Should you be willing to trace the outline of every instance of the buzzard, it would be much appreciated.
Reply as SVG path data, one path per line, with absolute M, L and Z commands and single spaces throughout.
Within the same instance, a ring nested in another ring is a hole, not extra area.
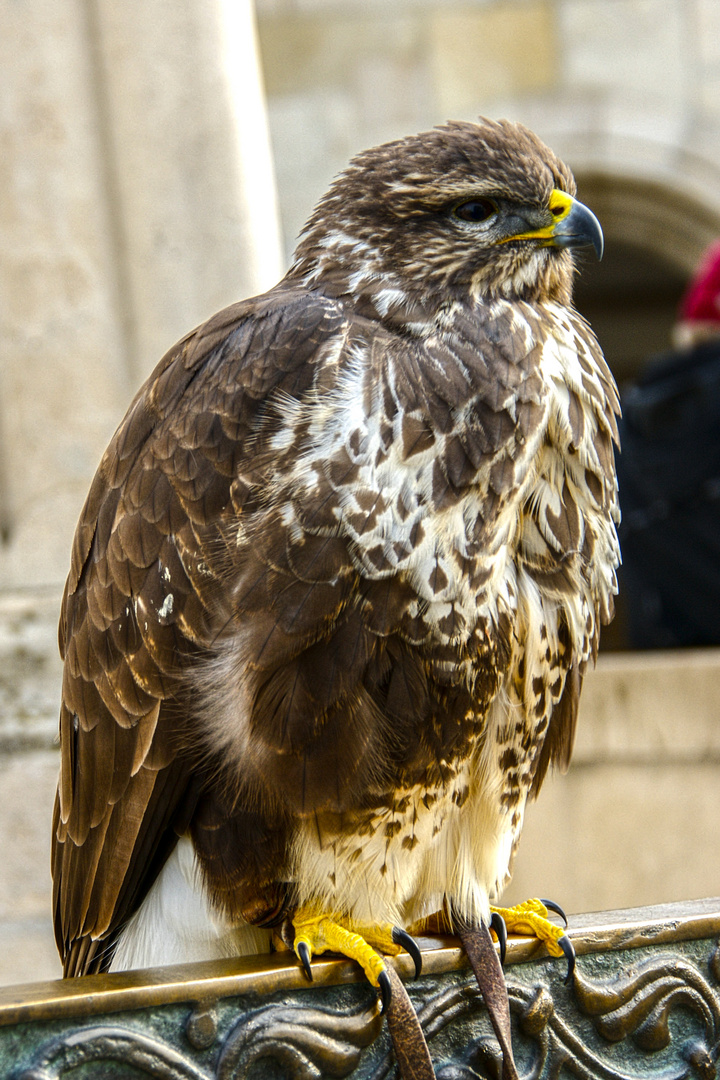
M 600 624 L 611 617 L 618 556 L 613 448 L 619 399 L 593 332 L 572 307 L 573 248 L 592 244 L 601 255 L 603 233 L 591 212 L 576 200 L 572 174 L 536 136 L 519 124 L 455 122 L 360 153 L 336 179 L 308 221 L 287 274 L 273 290 L 218 313 L 169 351 L 137 394 L 100 463 L 77 528 L 59 625 L 64 674 L 60 722 L 62 766 L 54 819 L 53 862 L 56 936 L 66 976 L 268 950 L 272 927 L 282 925 L 304 963 L 328 946 L 358 957 L 374 986 L 388 983 L 381 955 L 412 944 L 402 931 L 443 907 L 463 926 L 488 926 L 491 901 L 506 880 L 528 797 L 536 794 L 550 765 L 569 761 L 583 671 L 597 650 Z

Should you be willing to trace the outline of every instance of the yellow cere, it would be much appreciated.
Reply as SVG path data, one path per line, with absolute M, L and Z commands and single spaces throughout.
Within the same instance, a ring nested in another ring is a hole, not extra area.
M 558 223 L 564 220 L 570 212 L 575 201 L 572 196 L 558 189 L 554 189 L 551 194 L 548 207 L 553 217 L 552 223 L 541 228 L 505 238 L 502 242 L 508 242 L 512 240 L 539 238 L 552 238 Z

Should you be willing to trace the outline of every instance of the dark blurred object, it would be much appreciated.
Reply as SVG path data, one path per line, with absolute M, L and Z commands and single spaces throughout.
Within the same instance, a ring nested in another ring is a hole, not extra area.
M 667 349 L 676 319 L 677 309 L 690 277 L 685 269 L 660 256 L 608 235 L 608 244 L 602 262 L 580 257 L 580 272 L 573 292 L 575 304 L 589 322 L 601 343 L 606 358 L 619 384 L 636 380 L 647 366 L 649 358 Z
M 624 391 L 618 476 L 623 519 L 620 531 L 623 560 L 621 583 L 627 642 L 631 648 L 646 649 L 720 644 L 720 244 L 711 247 L 681 302 L 674 338 L 679 348 L 653 360 L 637 383 Z

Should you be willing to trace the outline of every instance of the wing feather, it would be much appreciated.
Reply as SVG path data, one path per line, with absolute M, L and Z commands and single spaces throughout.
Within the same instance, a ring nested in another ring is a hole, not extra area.
M 53 866 L 56 937 L 68 976 L 107 969 L 118 930 L 139 904 L 180 834 L 188 828 L 198 796 L 185 743 L 190 708 L 183 680 L 183 669 L 210 646 L 224 619 L 218 568 L 223 553 L 222 522 L 235 512 L 229 490 L 248 454 L 246 445 L 255 413 L 270 392 L 309 385 L 313 355 L 343 324 L 337 304 L 288 289 L 228 309 L 185 338 L 165 356 L 136 397 L 107 450 L 89 492 L 76 533 L 60 621 L 59 642 L 65 665 L 60 723 L 61 771 L 54 819 Z
M 580 665 L 574 664 L 567 672 L 563 694 L 553 709 L 546 735 L 536 762 L 530 792 L 530 798 L 536 798 L 550 766 L 554 765 L 564 772 L 569 767 L 574 742 L 583 677 Z

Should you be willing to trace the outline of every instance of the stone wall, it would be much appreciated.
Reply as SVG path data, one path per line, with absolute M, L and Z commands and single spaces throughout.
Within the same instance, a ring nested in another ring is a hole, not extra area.
M 50 826 L 59 762 L 56 734 L 62 669 L 57 649 L 57 626 L 59 598 L 54 588 L 0 594 L 0 983 L 59 977 L 60 967 L 53 940 L 51 920 Z

